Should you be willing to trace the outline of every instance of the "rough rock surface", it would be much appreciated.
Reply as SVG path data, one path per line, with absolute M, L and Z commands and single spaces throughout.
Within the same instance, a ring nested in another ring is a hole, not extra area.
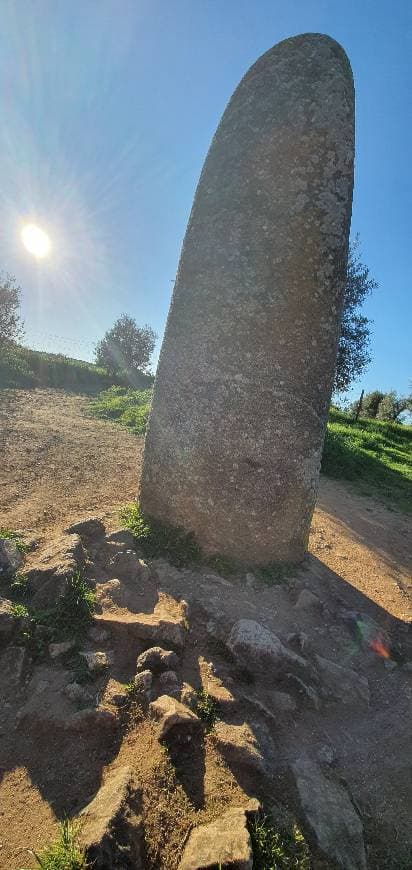
M 166 670 L 172 670 L 178 666 L 178 657 L 174 651 L 166 650 L 158 646 L 152 647 L 140 654 L 137 659 L 136 666 L 137 671 L 149 669 L 154 673 L 157 673 Z
M 192 831 L 186 846 L 178 870 L 211 870 L 216 867 L 235 868 L 239 870 L 252 870 L 253 860 L 251 841 L 246 822 L 246 814 L 244 809 L 233 808 L 208 825 L 201 826 Z
M 93 799 L 81 812 L 80 819 L 82 823 L 81 832 L 81 840 L 86 849 L 88 859 L 95 870 L 118 870 L 118 868 L 138 870 L 142 867 L 141 849 L 143 836 L 142 825 L 138 810 L 140 792 L 128 767 L 124 766 L 112 773 Z
M 162 740 L 171 735 L 173 729 L 173 737 L 183 738 L 189 736 L 195 730 L 201 728 L 201 722 L 198 716 L 176 699 L 167 695 L 163 695 L 151 703 L 149 708 L 152 716 L 158 723 L 158 739 Z
M 367 678 L 359 674 L 352 669 L 342 667 L 329 660 L 317 655 L 316 660 L 318 666 L 322 684 L 331 695 L 338 700 L 346 704 L 356 703 L 361 701 L 368 705 L 370 698 L 369 686 Z
M 83 568 L 85 561 L 85 555 L 80 537 L 76 534 L 63 534 L 55 539 L 48 547 L 41 552 L 32 567 L 25 572 L 30 590 L 33 594 L 31 602 L 34 607 L 40 608 L 53 606 L 66 589 L 68 579 L 79 570 Z
M 126 612 L 119 615 L 108 612 L 96 617 L 96 621 L 101 627 L 127 630 L 130 635 L 155 644 L 163 644 L 179 650 L 184 646 L 187 631 L 186 608 L 183 602 L 179 602 L 159 592 L 159 599 L 152 614 Z
M 158 367 L 145 448 L 139 502 L 148 515 L 194 532 L 200 544 L 206 549 L 259 565 L 278 560 L 301 560 L 306 549 L 318 483 L 321 456 L 335 366 L 347 260 L 353 181 L 354 141 L 354 91 L 350 65 L 342 47 L 326 35 L 308 33 L 280 42 L 258 59 L 239 84 L 226 109 L 206 159 L 189 220 Z
M 97 517 L 90 517 L 78 521 L 72 524 L 65 529 L 65 533 L 70 535 L 75 534 L 81 537 L 98 537 L 103 536 L 105 531 L 103 521 Z
M 20 623 L 20 620 L 14 615 L 12 602 L 4 598 L 0 598 L 0 645 L 9 643 L 15 632 L 17 627 Z
M 303 658 L 285 647 L 276 635 L 254 620 L 243 619 L 234 624 L 226 644 L 234 656 L 247 670 L 261 673 L 267 677 L 269 674 L 273 677 L 287 668 L 296 666 L 302 669 L 307 669 L 307 663 Z M 273 669 L 271 673 L 268 668 Z
M 180 682 L 175 671 L 169 670 L 161 673 L 159 677 L 159 686 L 161 694 L 166 694 L 171 696 L 176 697 L 180 694 Z
M 145 670 L 137 673 L 134 678 L 134 685 L 137 693 L 142 695 L 147 696 L 151 689 L 152 685 L 152 674 L 150 670 Z
M 23 563 L 23 556 L 16 544 L 12 539 L 4 538 L 0 538 L 0 577 L 15 573 Z
M 344 870 L 366 870 L 366 860 L 363 836 L 363 828 L 360 818 L 343 786 L 326 777 L 319 766 L 306 757 L 301 757 L 291 764 L 301 805 L 306 822 L 311 829 L 320 850 L 340 867 Z
M 229 765 L 238 768 L 248 768 L 256 771 L 261 774 L 266 772 L 266 765 L 264 757 L 260 749 L 257 739 L 250 726 L 246 723 L 239 725 L 233 725 L 222 722 L 217 722 L 213 731 L 213 738 L 219 750 Z

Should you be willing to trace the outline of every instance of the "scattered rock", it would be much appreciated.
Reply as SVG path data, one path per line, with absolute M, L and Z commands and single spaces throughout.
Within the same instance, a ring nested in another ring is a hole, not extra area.
M 160 674 L 159 681 L 159 686 L 162 694 L 171 696 L 176 697 L 180 694 L 180 682 L 175 672 L 171 670 L 167 670 Z
M 80 813 L 81 827 L 81 841 L 86 850 L 87 858 L 94 870 L 127 870 L 131 868 L 138 870 L 143 867 L 141 854 L 143 838 L 143 829 L 139 812 L 140 804 L 140 790 L 133 778 L 131 770 L 125 766 L 112 773 L 93 799 Z
M 4 645 L 10 642 L 21 621 L 21 620 L 13 614 L 13 605 L 11 601 L 4 598 L 0 598 L 0 644 Z
M 97 517 L 90 517 L 76 522 L 72 524 L 65 529 L 65 533 L 70 535 L 75 534 L 81 537 L 100 537 L 104 535 L 105 530 L 103 522 Z
M 88 639 L 94 643 L 100 644 L 104 644 L 106 642 L 110 639 L 110 633 L 103 628 L 93 625 L 89 630 L 87 635 Z
M 321 608 L 321 602 L 317 595 L 307 589 L 303 589 L 300 593 L 297 600 L 295 604 L 295 609 L 304 610 L 316 610 Z
M 75 682 L 73 682 L 68 684 L 63 688 L 63 692 L 71 701 L 75 703 L 90 704 L 92 698 L 89 692 L 82 686 Z
M 222 755 L 229 765 L 238 768 L 248 768 L 262 774 L 266 772 L 266 764 L 253 731 L 247 723 L 240 725 L 232 725 L 221 722 L 216 722 L 213 732 L 213 739 Z
M 8 688 L 15 689 L 21 681 L 27 657 L 26 651 L 24 647 L 13 646 L 9 646 L 2 654 L 0 658 L 0 679 L 3 686 L 5 695 Z
M 252 695 L 246 694 L 243 695 L 244 700 L 249 703 L 265 716 L 276 722 L 278 721 L 278 714 L 289 714 L 295 712 L 297 708 L 297 705 L 293 697 L 287 693 L 278 691 L 272 691 L 270 694 L 270 699 L 271 709 L 270 709 L 258 699 Z
M 136 674 L 134 678 L 134 685 L 137 693 L 143 695 L 147 697 L 151 689 L 152 685 L 152 674 L 150 670 L 144 670 Z
M 213 640 L 225 643 L 228 637 L 229 627 L 228 620 L 225 614 L 220 612 L 213 615 L 213 618 L 208 621 L 206 625 L 206 630 L 209 637 Z
M 30 591 L 33 593 L 32 603 L 35 608 L 44 608 L 55 605 L 57 601 L 65 592 L 69 578 L 84 567 L 85 556 L 80 537 L 76 534 L 64 534 L 55 539 L 38 557 L 35 565 L 25 573 Z
M 197 701 L 198 696 L 195 689 L 191 685 L 186 682 L 184 682 L 182 686 L 180 694 L 181 702 L 185 705 L 190 707 L 194 707 Z
M 318 655 L 315 656 L 318 665 L 320 677 L 323 686 L 332 697 L 346 704 L 356 703 L 361 701 L 369 705 L 370 696 L 368 680 L 351 669 L 342 667 L 329 660 L 325 659 Z
M 179 602 L 167 595 L 160 592 L 158 601 L 152 614 L 127 612 L 121 614 L 103 613 L 95 618 L 97 623 L 105 627 L 128 632 L 132 636 L 151 643 L 168 646 L 180 650 L 184 646 L 187 628 L 186 607 L 185 602 Z
M 123 529 L 119 529 L 105 536 L 106 543 L 114 543 L 124 547 L 128 550 L 134 550 L 136 545 L 135 539 L 133 535 L 130 531 Z
M 251 841 L 247 826 L 246 811 L 240 808 L 232 808 L 210 824 L 204 825 L 194 829 L 191 833 L 185 849 L 178 870 L 208 870 L 215 867 L 236 868 L 236 870 L 252 870 L 253 858 Z
M 75 641 L 70 640 L 59 643 L 53 643 L 49 644 L 48 648 L 50 657 L 54 659 L 68 652 L 75 647 Z
M 305 660 L 285 647 L 277 636 L 257 622 L 247 619 L 242 619 L 234 625 L 228 639 L 227 644 L 230 650 L 239 662 L 247 671 L 259 673 L 267 678 L 272 671 L 274 678 L 289 666 L 297 666 L 301 669 L 306 670 L 308 666 Z
M 144 561 L 138 557 L 134 550 L 120 550 L 113 555 L 109 561 L 110 568 L 120 580 L 125 581 L 131 580 L 136 581 L 147 582 L 150 577 L 150 570 Z
M 163 695 L 151 703 L 149 708 L 152 716 L 158 723 L 158 739 L 162 740 L 167 737 L 171 737 L 179 739 L 190 739 L 194 731 L 201 729 L 201 721 L 198 716 L 183 704 L 174 698 L 167 695 Z
M 325 776 L 320 767 L 306 757 L 301 757 L 292 764 L 292 768 L 303 814 L 320 850 L 340 867 L 344 870 L 366 870 L 366 860 L 363 836 L 363 828 L 360 818 L 343 786 Z
M 117 722 L 115 714 L 111 711 L 107 709 L 97 708 L 86 708 L 81 710 L 69 717 L 65 723 L 66 729 L 78 732 L 86 732 L 90 729 L 101 729 L 111 733 L 115 730 Z
M 178 658 L 175 652 L 164 649 L 158 646 L 152 647 L 140 654 L 137 659 L 136 667 L 137 671 L 142 670 L 149 669 L 154 673 L 158 673 L 167 670 L 172 670 L 178 666 L 179 662 Z
M 305 682 L 298 676 L 292 673 L 288 673 L 287 676 L 288 680 L 297 685 L 299 694 L 303 695 L 307 698 L 311 705 L 315 710 L 320 710 L 320 699 L 318 694 L 316 690 L 311 686 Z
M 108 668 L 113 660 L 113 653 L 108 653 L 101 651 L 81 651 L 80 654 L 86 661 L 88 669 L 93 673 L 98 673 Z
M 23 562 L 24 558 L 17 546 L 16 542 L 14 540 L 0 537 L 0 577 L 4 577 L 15 573 L 19 569 Z

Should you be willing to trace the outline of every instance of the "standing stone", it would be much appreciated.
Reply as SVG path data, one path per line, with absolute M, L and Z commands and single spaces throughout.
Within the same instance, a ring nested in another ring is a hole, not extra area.
M 343 49 L 331 37 L 307 34 L 282 41 L 258 59 L 238 86 L 217 129 L 201 175 L 187 229 L 156 378 L 152 410 L 147 433 L 140 494 L 141 509 L 162 522 L 192 530 L 204 549 L 251 563 L 300 560 L 305 552 L 317 489 L 321 456 L 336 359 L 347 258 L 353 182 L 354 136 L 354 93 L 351 69 Z

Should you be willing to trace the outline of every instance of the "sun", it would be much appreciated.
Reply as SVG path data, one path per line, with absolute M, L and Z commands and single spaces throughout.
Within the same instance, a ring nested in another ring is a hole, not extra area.
M 39 259 L 46 257 L 50 253 L 51 244 L 50 239 L 46 232 L 36 225 L 34 224 L 26 224 L 21 231 L 21 238 L 26 249 L 34 256 Z

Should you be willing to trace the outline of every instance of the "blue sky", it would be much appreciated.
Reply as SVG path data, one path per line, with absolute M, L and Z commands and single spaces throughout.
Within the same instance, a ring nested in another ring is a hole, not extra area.
M 261 53 L 283 38 L 305 31 L 326 32 L 344 45 L 354 70 L 357 104 L 357 147 L 352 233 L 360 233 L 363 258 L 380 284 L 365 309 L 374 322 L 373 363 L 354 390 L 378 388 L 406 391 L 412 374 L 411 307 L 412 120 L 411 109 L 412 3 L 408 0 L 281 0 L 13 0 L 2 0 L 0 38 L 0 194 L 3 219 L 0 226 L 0 268 L 15 275 L 22 287 L 27 344 L 91 359 L 93 344 L 123 311 L 133 315 L 139 323 L 149 322 L 162 336 L 181 246 L 197 180 L 214 130 L 229 98 L 243 74 Z M 23 222 L 34 221 L 47 230 L 52 240 L 52 256 L 36 262 L 22 247 L 20 233 Z

